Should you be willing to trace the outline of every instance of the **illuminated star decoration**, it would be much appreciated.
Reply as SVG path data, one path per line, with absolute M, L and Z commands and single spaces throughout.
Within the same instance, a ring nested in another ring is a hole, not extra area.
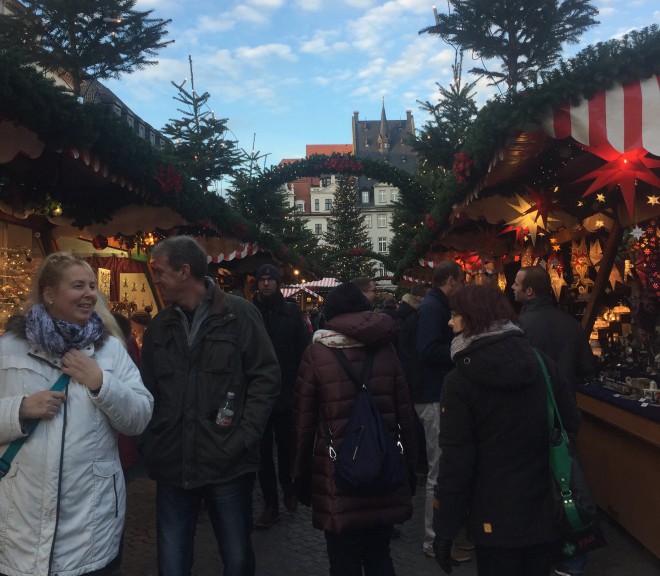
M 550 208 L 550 203 L 546 197 L 527 186 L 530 202 L 528 202 L 519 195 L 515 194 L 517 200 L 516 203 L 508 203 L 520 216 L 508 222 L 508 226 L 500 234 L 516 231 L 516 241 L 521 241 L 528 231 L 533 245 L 535 245 L 537 233 L 539 229 L 549 231 L 548 222 L 558 222 L 558 220 L 549 216 Z
M 630 230 L 630 235 L 634 237 L 636 240 L 640 240 L 640 239 L 644 232 L 638 225 L 636 225 Z
M 596 197 L 598 202 L 605 202 L 605 195 L 601 193 L 598 193 Z
M 610 190 L 618 185 L 621 190 L 628 212 L 632 217 L 634 209 L 635 185 L 636 179 L 644 181 L 656 188 L 660 188 L 660 179 L 650 169 L 660 168 L 660 161 L 646 157 L 647 151 L 641 148 L 622 153 L 616 150 L 607 142 L 597 147 L 584 147 L 585 150 L 605 160 L 606 164 L 579 178 L 576 182 L 594 180 L 582 197 L 584 197 L 604 188 Z
M 647 197 L 648 199 L 647 203 L 651 205 L 659 205 L 660 203 L 660 197 L 659 197 L 655 195 L 652 195 Z

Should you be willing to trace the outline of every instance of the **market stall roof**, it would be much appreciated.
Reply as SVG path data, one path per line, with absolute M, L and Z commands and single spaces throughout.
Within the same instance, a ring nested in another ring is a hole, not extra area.
M 333 288 L 339 285 L 340 281 L 334 278 L 329 278 L 327 277 L 320 280 L 309 282 L 305 284 L 306 287 L 313 288 Z
M 321 296 L 315 292 L 309 289 L 307 284 L 302 284 L 298 285 L 285 286 L 281 288 L 281 292 L 285 298 L 292 296 L 302 291 L 307 293 L 316 298 L 321 298 Z
M 574 104 L 567 102 L 557 107 L 543 119 L 542 124 L 546 133 L 556 139 L 572 137 L 578 142 L 586 146 L 601 146 L 608 142 L 617 152 L 626 152 L 640 148 L 660 157 L 660 76 L 653 75 L 649 78 L 634 81 L 623 85 L 617 82 L 609 90 L 598 92 L 590 99 L 583 98 Z

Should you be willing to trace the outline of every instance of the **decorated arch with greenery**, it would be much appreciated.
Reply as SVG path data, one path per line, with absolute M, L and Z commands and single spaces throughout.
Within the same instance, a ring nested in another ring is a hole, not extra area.
M 395 205 L 395 212 L 393 226 L 398 235 L 397 226 L 404 226 L 408 218 L 402 215 L 406 207 L 417 205 L 427 207 L 428 189 L 416 175 L 395 167 L 385 162 L 342 154 L 323 155 L 315 154 L 306 158 L 268 169 L 257 177 L 237 184 L 245 206 L 249 206 L 251 211 L 243 215 L 253 221 L 269 223 L 273 221 L 281 211 L 282 202 L 281 191 L 283 185 L 307 177 L 318 177 L 331 174 L 343 174 L 355 176 L 365 176 L 382 183 L 387 183 L 399 189 L 400 199 Z M 388 256 L 375 252 L 364 252 L 360 254 L 383 262 L 389 270 L 396 267 L 396 256 L 392 253 Z M 348 247 L 344 254 L 351 255 L 352 249 Z M 421 216 L 415 214 L 414 219 L 423 218 L 423 211 Z

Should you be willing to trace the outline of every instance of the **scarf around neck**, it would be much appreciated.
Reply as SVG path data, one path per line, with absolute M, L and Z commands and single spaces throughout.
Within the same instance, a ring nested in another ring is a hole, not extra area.
M 328 329 L 318 329 L 313 336 L 313 342 L 322 344 L 330 348 L 344 348 L 363 347 L 364 344 L 348 336 L 336 331 Z
M 511 321 L 508 320 L 504 322 L 499 321 L 494 322 L 483 332 L 466 337 L 462 333 L 455 336 L 452 341 L 450 354 L 452 361 L 458 353 L 465 349 L 475 341 L 486 337 L 498 335 L 510 332 L 517 332 L 522 333 L 523 331 Z
M 49 353 L 61 356 L 71 349 L 81 349 L 98 340 L 103 332 L 104 326 L 101 318 L 95 310 L 86 325 L 81 325 L 53 318 L 41 304 L 36 304 L 26 314 L 26 337 L 30 343 L 43 349 Z

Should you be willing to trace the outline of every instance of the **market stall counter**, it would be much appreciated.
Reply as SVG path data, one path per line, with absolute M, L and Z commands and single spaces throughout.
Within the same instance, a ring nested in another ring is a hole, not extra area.
M 578 387 L 577 402 L 583 414 L 583 422 L 578 438 L 578 448 L 585 473 L 597 504 L 656 556 L 660 557 L 660 456 L 660 405 L 643 398 L 639 399 L 605 387 L 586 384 Z

